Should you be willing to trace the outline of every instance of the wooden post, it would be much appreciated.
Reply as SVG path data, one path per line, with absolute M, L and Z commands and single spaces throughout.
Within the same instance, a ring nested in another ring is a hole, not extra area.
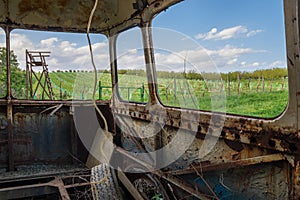
M 265 82 L 264 79 L 264 75 L 262 75 L 262 92 L 264 92 L 265 88 L 265 84 L 264 86 Z
M 203 88 L 204 86 L 203 90 L 202 97 L 204 97 L 206 92 L 208 92 L 208 88 L 207 83 L 204 79 L 203 82 Z
M 82 90 L 81 97 L 82 100 L 86 99 L 85 98 L 85 93 L 84 95 L 85 91 L 85 85 Z
M 128 101 L 130 101 L 130 87 L 127 88 L 127 93 Z
M 166 87 L 166 104 L 168 104 L 168 87 Z
M 282 77 L 282 82 L 281 87 L 282 91 L 284 88 L 284 86 L 285 82 L 284 84 L 285 79 L 286 78 Z
M 220 83 L 219 86 L 220 84 L 219 88 L 219 92 L 222 92 L 224 87 L 223 80 L 220 80 Z
M 237 76 L 237 82 L 238 80 L 237 87 L 237 93 L 239 96 L 240 92 L 240 77 L 238 73 Z
M 260 79 L 259 77 L 256 89 L 256 92 L 258 92 L 259 87 L 260 83 Z
M 231 91 L 230 86 L 230 78 L 228 73 L 227 76 L 227 95 L 230 96 L 231 95 L 230 92 Z
M 174 79 L 174 101 L 176 101 L 177 95 L 177 90 L 176 79 Z
M 250 93 L 250 89 L 251 91 L 250 86 L 251 78 L 249 78 L 247 85 L 248 92 Z
M 62 81 L 60 81 L 60 100 L 62 100 Z

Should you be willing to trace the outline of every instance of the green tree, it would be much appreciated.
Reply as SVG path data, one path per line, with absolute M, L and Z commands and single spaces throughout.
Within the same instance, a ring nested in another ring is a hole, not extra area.
M 12 50 L 10 55 L 11 71 L 11 77 L 12 91 L 12 95 L 15 97 L 21 98 L 25 98 L 26 77 L 26 73 L 19 68 L 19 64 L 17 60 L 17 56 L 15 55 L 13 51 Z M 7 81 L 6 77 L 7 73 L 6 62 L 6 48 L 2 47 L 0 47 L 0 94 L 2 97 L 6 95 L 6 81 Z

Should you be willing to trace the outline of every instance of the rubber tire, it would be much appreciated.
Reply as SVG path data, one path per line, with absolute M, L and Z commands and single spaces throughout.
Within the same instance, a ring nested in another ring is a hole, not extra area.
M 107 164 L 100 164 L 100 165 L 93 167 L 91 171 L 91 180 L 92 184 L 91 189 L 92 189 L 93 199 L 96 200 L 97 198 L 100 200 L 120 200 L 122 199 L 122 195 L 121 195 L 119 186 L 116 178 L 114 169 L 110 168 Z M 106 178 L 102 181 L 102 179 L 106 176 L 107 172 L 109 172 Z

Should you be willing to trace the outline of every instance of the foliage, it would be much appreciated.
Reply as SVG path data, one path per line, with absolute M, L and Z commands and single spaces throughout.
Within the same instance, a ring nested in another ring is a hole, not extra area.
M 19 97 L 20 96 L 25 97 L 25 92 L 26 78 L 25 71 L 21 70 L 18 66 L 17 56 L 15 55 L 13 51 L 12 50 L 10 54 L 11 72 L 12 96 L 13 95 L 14 97 L 17 93 Z M 2 92 L 2 96 L 4 96 L 6 92 L 6 76 L 7 72 L 6 63 L 6 48 L 2 47 L 0 47 L 0 89 Z
M 228 78 L 232 81 L 236 81 L 238 78 L 243 79 L 260 79 L 264 78 L 266 80 L 272 80 L 279 79 L 283 77 L 287 77 L 288 73 L 286 68 L 271 68 L 273 69 L 256 70 L 253 72 L 242 72 L 236 71 L 238 72 L 223 73 L 221 74 L 222 78 L 222 79 L 227 81 L 227 77 Z
M 270 118 L 277 116 L 285 109 L 288 99 L 287 70 L 282 68 L 274 68 L 276 69 L 257 70 L 253 72 L 234 72 L 218 74 L 216 73 L 198 73 L 195 71 L 190 71 L 185 74 L 183 73 L 171 71 L 157 71 L 158 87 L 158 91 L 161 102 L 166 106 L 170 106 L 223 112 L 222 105 L 212 105 L 212 99 L 215 95 L 219 95 L 222 90 L 224 92 L 227 113 Z M 91 99 L 93 94 L 94 78 L 92 71 L 78 70 L 70 70 L 66 71 L 58 70 L 55 72 L 49 72 L 56 100 L 83 99 Z M 147 102 L 149 93 L 148 89 L 147 78 L 145 70 L 126 70 L 122 69 L 118 71 L 118 82 L 120 97 L 127 101 Z M 25 72 L 18 68 L 17 57 L 12 53 L 12 78 L 14 95 L 18 98 L 24 98 L 25 78 Z M 98 70 L 98 77 L 101 82 L 101 98 L 104 100 L 109 100 L 112 94 L 110 70 Z M 1 61 L 0 87 L 4 85 L 6 81 L 5 54 L 5 49 L 1 48 Z M 99 86 L 97 83 L 96 94 L 95 98 L 99 98 Z M 228 77 L 230 81 L 230 88 L 227 81 Z M 38 90 L 37 94 L 42 92 Z
M 203 72 L 199 73 L 194 70 L 189 71 L 185 74 L 180 72 L 168 71 L 157 71 L 157 77 L 162 78 L 174 78 L 181 79 L 183 78 L 191 80 L 209 80 L 222 78 L 222 80 L 227 81 L 228 77 L 231 81 L 237 81 L 238 78 L 243 79 L 260 79 L 264 78 L 266 80 L 272 80 L 279 79 L 283 77 L 287 77 L 288 73 L 286 68 L 271 68 L 273 69 L 256 70 L 252 72 L 243 71 L 243 72 L 238 71 L 226 73 L 211 73 Z M 130 70 L 120 69 L 119 71 L 118 69 L 118 74 L 123 75 L 123 74 L 130 75 L 142 76 L 146 76 L 146 74 L 145 70 Z M 105 73 L 108 73 L 110 71 L 105 70 Z M 98 72 L 102 72 L 104 71 L 100 71 Z

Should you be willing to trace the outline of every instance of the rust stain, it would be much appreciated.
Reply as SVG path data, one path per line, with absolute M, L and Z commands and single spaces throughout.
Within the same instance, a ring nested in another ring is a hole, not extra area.
M 300 161 L 298 161 L 297 160 L 296 165 L 293 171 L 294 172 L 293 175 L 294 176 L 293 179 L 294 180 L 293 189 L 294 193 L 293 194 L 293 198 L 291 199 L 300 199 L 300 193 L 297 191 L 300 191 Z
M 259 164 L 262 163 L 272 163 L 272 162 L 285 160 L 284 156 L 280 154 L 274 154 L 272 155 L 260 156 L 258 157 L 250 158 L 239 160 L 235 160 L 233 161 L 216 164 L 212 164 L 211 162 L 207 161 L 202 162 L 197 164 L 192 164 L 191 166 L 184 169 L 174 170 L 167 172 L 174 175 L 181 175 L 186 174 L 195 173 L 195 169 L 204 172 L 220 170 L 242 167 Z M 300 181 L 300 176 L 299 179 Z
M 94 4 L 93 1 L 87 1 L 79 0 L 81 1 L 61 0 L 56 1 L 48 0 L 41 1 L 33 0 L 21 0 L 18 5 L 18 9 L 17 16 L 21 19 L 29 15 L 36 14 L 42 21 L 39 23 L 29 25 L 33 27 L 36 26 L 51 26 L 55 25 L 59 29 L 64 29 L 61 27 L 71 27 L 75 28 L 82 27 L 86 27 L 87 21 L 88 23 L 89 16 Z M 97 8 L 93 18 L 93 24 L 98 24 L 91 27 L 99 27 L 104 22 L 106 23 L 111 18 L 109 10 L 110 6 L 109 2 L 104 1 L 100 1 Z

